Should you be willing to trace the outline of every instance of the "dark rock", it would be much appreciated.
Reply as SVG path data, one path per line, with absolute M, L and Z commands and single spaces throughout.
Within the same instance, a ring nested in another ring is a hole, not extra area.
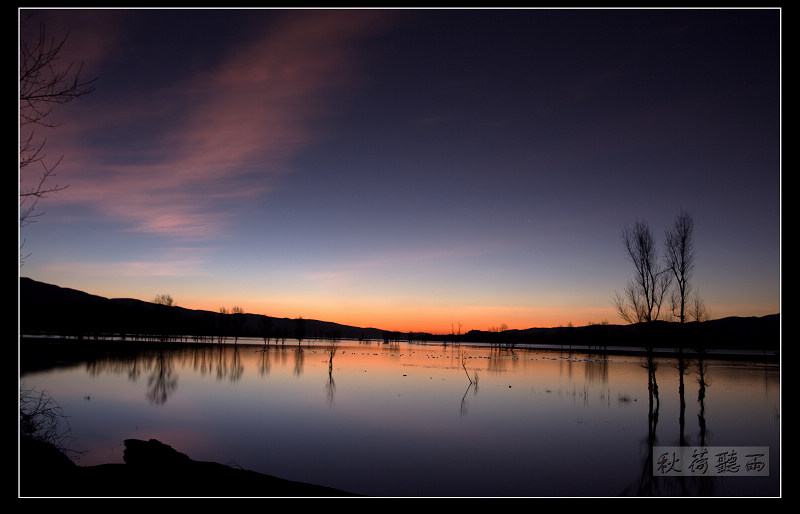
M 123 454 L 123 458 L 126 464 L 133 466 L 151 466 L 155 465 L 166 466 L 185 465 L 190 462 L 188 455 L 176 451 L 172 447 L 154 439 L 148 441 L 144 441 L 135 439 L 128 439 L 124 441 L 125 447 Z
M 248 470 L 236 468 L 213 462 L 196 461 L 155 439 L 147 441 L 131 439 L 125 440 L 124 464 L 106 464 L 91 466 L 78 466 L 51 444 L 22 438 L 20 444 L 20 497 L 340 497 L 357 495 L 336 489 L 282 479 Z

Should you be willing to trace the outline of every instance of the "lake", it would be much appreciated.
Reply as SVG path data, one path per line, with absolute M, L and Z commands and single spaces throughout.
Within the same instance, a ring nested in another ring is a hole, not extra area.
M 124 439 L 158 439 L 195 460 L 218 462 L 288 479 L 322 485 L 372 497 L 780 496 L 780 364 L 756 359 L 645 357 L 545 349 L 503 349 L 481 346 L 343 341 L 333 344 L 321 341 L 264 345 L 256 340 L 239 340 L 238 344 L 175 344 L 162 349 L 118 343 L 95 346 L 91 353 L 72 351 L 73 343 L 37 344 L 33 359 L 22 350 L 20 387 L 45 392 L 61 406 L 69 426 L 69 448 L 83 452 L 75 461 L 81 465 L 123 462 Z M 727 454 L 741 448 L 740 462 L 744 470 L 744 450 L 753 447 L 766 449 L 766 467 L 758 474 L 713 473 L 672 475 L 660 473 L 659 461 L 668 447 L 724 448 Z M 57 367 L 44 366 L 50 351 L 59 353 Z

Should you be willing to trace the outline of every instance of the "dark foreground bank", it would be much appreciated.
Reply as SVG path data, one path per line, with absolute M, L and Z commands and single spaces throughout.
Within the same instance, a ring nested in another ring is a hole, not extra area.
M 358 495 L 331 488 L 286 480 L 252 471 L 236 468 L 213 462 L 196 461 L 166 445 L 154 439 L 147 441 L 132 439 L 125 440 L 124 464 L 107 464 L 92 466 L 79 466 L 51 444 L 24 437 L 20 440 L 20 498 L 58 497 L 350 497 Z

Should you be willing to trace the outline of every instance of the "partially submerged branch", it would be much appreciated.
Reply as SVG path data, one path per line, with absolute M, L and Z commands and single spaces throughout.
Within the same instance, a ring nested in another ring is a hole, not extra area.
M 464 369 L 464 370 L 471 385 L 472 384 L 477 385 L 478 381 L 478 376 L 476 371 L 472 372 L 474 373 L 472 377 L 470 377 L 469 373 L 466 367 L 466 360 L 462 352 L 461 357 L 462 368 Z

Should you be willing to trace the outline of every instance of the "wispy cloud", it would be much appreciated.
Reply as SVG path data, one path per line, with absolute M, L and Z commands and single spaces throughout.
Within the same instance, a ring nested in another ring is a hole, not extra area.
M 92 103 L 90 98 L 70 112 L 80 113 L 59 129 L 55 150 L 67 156 L 59 171 L 71 187 L 56 200 L 74 202 L 98 209 L 102 215 L 125 221 L 136 231 L 197 240 L 218 235 L 245 202 L 270 192 L 283 174 L 291 172 L 290 159 L 319 138 L 318 122 L 335 107 L 334 89 L 358 83 L 358 56 L 350 42 L 380 27 L 374 13 L 313 12 L 294 12 L 235 48 L 217 65 L 171 82 L 169 76 L 157 93 L 145 96 L 133 89 L 106 104 Z M 70 36 L 80 39 L 83 31 Z

